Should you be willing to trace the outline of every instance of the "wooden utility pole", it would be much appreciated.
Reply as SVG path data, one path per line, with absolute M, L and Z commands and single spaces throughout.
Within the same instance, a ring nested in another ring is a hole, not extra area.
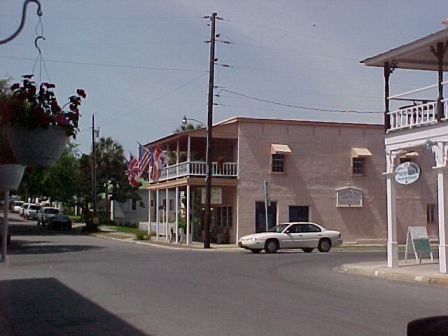
M 94 114 L 92 114 L 92 198 L 93 216 L 92 221 L 96 216 L 96 154 L 95 133 L 95 123 Z
M 215 42 L 216 40 L 215 25 L 217 13 L 213 13 L 210 19 L 211 23 L 210 48 L 209 71 L 208 103 L 207 133 L 207 148 L 206 163 L 207 167 L 206 184 L 206 189 L 205 212 L 206 217 L 204 227 L 204 248 L 210 248 L 210 242 L 211 206 L 212 169 L 212 157 L 213 153 L 212 146 L 212 132 L 214 97 L 214 77 L 215 55 Z

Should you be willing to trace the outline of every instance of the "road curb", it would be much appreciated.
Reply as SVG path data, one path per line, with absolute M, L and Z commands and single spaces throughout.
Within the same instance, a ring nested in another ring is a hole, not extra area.
M 113 240 L 127 243 L 131 243 L 140 245 L 144 245 L 166 249 L 172 250 L 189 251 L 214 252 L 234 252 L 241 251 L 241 249 L 237 247 L 233 248 L 218 248 L 212 247 L 208 249 L 205 249 L 201 247 L 197 247 L 185 245 L 184 244 L 180 245 L 176 245 L 165 243 L 146 240 L 136 240 L 133 238 L 128 237 L 124 238 L 119 238 L 108 235 L 101 233 L 93 233 L 90 235 L 100 238 Z
M 369 267 L 364 264 L 349 264 L 336 267 L 335 266 L 335 270 L 341 273 L 345 273 L 359 275 L 369 277 L 378 278 L 396 281 L 415 283 L 448 287 L 448 275 L 439 274 L 429 275 L 419 273 L 417 269 L 413 272 L 402 272 L 392 269 L 381 267 L 375 266 Z

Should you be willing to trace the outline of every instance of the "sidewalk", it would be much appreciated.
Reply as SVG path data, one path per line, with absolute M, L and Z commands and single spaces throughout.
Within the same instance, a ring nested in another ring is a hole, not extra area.
M 415 260 L 408 260 L 406 263 L 400 260 L 398 268 L 388 268 L 386 261 L 382 262 L 371 262 L 342 265 L 336 268 L 340 272 L 392 280 L 442 286 L 448 286 L 448 274 L 443 274 L 439 273 L 439 265 L 437 261 L 423 260 L 421 264 L 417 264 Z

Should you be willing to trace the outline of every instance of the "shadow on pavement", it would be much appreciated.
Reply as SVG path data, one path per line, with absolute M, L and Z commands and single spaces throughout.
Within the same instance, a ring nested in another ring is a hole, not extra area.
M 24 279 L 0 281 L 0 335 L 4 336 L 53 335 L 110 335 L 149 336 L 96 304 L 75 292 L 54 278 L 42 278 L 40 279 Z
M 13 255 L 40 254 L 46 254 L 67 253 L 84 251 L 96 249 L 101 249 L 102 247 L 90 245 L 57 244 L 44 241 L 34 242 L 26 240 L 21 240 L 17 237 L 13 237 L 10 245 L 8 248 L 8 254 Z

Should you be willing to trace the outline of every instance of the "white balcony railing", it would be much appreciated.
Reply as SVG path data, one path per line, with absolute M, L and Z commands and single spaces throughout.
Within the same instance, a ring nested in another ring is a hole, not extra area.
M 414 99 L 410 97 L 418 93 L 420 95 L 433 97 L 438 94 L 437 89 L 439 85 L 436 84 L 392 96 L 388 98 L 390 101 L 397 100 L 413 101 L 415 105 L 400 108 L 396 110 L 387 113 L 390 119 L 390 125 L 388 131 L 407 129 L 434 124 L 438 122 L 437 117 L 438 105 L 437 101 L 433 101 L 429 99 L 425 100 L 419 99 Z M 441 120 L 448 120 L 448 99 L 442 99 L 443 113 Z M 415 104 L 416 101 L 422 101 L 422 104 Z M 448 80 L 441 84 L 444 85 L 448 84 Z
M 189 162 L 184 162 L 174 165 L 163 168 L 160 173 L 159 181 L 164 181 L 176 178 L 188 176 L 206 176 L 207 172 L 206 162 L 198 161 L 191 161 Z M 216 162 L 212 162 L 212 176 L 217 177 L 237 177 L 238 171 L 238 164 L 234 162 L 226 162 L 219 164 Z
M 396 130 L 432 124 L 437 122 L 436 114 L 437 116 L 437 102 L 429 102 L 431 103 L 422 104 L 405 108 L 402 108 L 388 113 L 390 117 L 390 126 L 389 130 Z

